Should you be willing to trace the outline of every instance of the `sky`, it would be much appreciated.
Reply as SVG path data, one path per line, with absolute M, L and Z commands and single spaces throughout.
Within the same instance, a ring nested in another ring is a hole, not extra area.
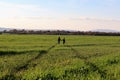
M 107 29 L 120 31 L 120 0 L 0 0 L 0 27 L 10 28 L 25 29 L 31 29 L 50 30 L 73 30 L 86 31 L 100 29 Z

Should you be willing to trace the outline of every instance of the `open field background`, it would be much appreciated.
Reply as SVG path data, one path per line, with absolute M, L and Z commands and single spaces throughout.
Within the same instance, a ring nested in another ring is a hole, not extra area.
M 116 36 L 74 36 L 70 35 L 68 36 L 64 35 L 60 37 L 62 38 L 65 37 L 67 42 L 64 46 L 61 42 L 60 46 L 59 44 L 58 46 L 57 41 L 58 36 L 56 35 L 0 35 L 0 79 L 3 80 L 54 80 L 119 80 L 120 78 L 120 37 Z

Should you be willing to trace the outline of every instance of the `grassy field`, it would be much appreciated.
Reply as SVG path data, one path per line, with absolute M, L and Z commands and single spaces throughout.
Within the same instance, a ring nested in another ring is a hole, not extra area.
M 66 43 L 64 46 L 62 43 L 58 46 L 57 41 L 58 36 L 56 35 L 0 35 L 0 80 L 119 80 L 120 78 L 120 37 L 114 36 L 75 36 L 71 35 L 67 36 L 63 35 L 61 38 L 65 37 L 66 39 Z

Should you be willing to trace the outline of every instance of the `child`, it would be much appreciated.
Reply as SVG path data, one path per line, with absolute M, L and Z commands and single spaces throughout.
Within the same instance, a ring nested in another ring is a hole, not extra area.
M 59 36 L 58 38 L 58 44 L 60 44 L 60 42 L 61 38 Z
M 63 38 L 63 44 L 65 44 L 65 38 Z

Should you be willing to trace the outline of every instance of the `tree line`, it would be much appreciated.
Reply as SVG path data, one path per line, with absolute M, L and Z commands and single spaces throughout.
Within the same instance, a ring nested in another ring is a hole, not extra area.
M 58 30 L 26 30 L 24 29 L 20 30 L 15 29 L 11 30 L 5 30 L 0 32 L 0 34 L 7 34 L 5 33 L 10 34 L 35 34 L 48 35 L 88 35 L 101 36 L 120 36 L 120 32 L 100 32 L 86 31 L 72 31 Z

